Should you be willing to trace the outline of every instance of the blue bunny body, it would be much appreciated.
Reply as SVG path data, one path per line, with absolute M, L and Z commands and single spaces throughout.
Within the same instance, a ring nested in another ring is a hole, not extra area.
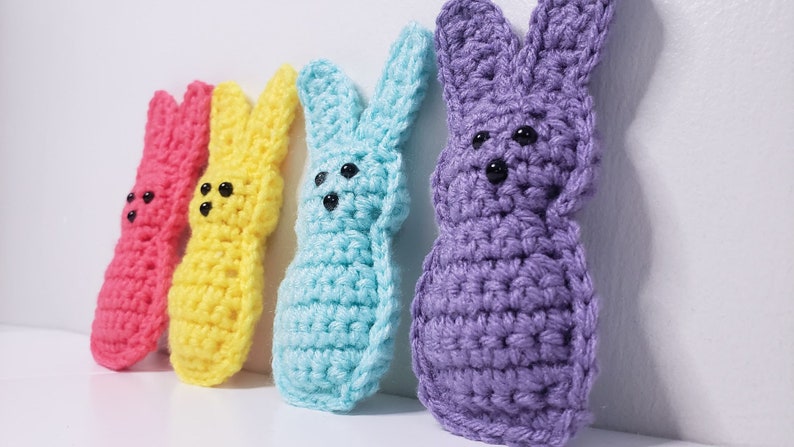
M 300 197 L 296 227 L 298 249 L 280 286 L 274 326 L 273 372 L 276 385 L 285 400 L 294 405 L 328 411 L 349 411 L 363 398 L 374 393 L 391 360 L 400 307 L 396 267 L 391 260 L 391 239 L 408 214 L 408 196 L 405 184 L 400 150 L 423 96 L 429 72 L 432 38 L 428 32 L 414 25 L 409 25 L 392 48 L 392 53 L 369 107 L 364 109 L 351 81 L 328 61 L 315 61 L 303 69 L 297 81 L 307 120 L 307 141 L 309 149 L 309 166 Z

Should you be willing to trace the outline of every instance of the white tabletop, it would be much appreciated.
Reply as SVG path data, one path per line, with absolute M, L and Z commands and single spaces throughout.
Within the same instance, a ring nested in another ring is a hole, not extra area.
M 96 365 L 90 356 L 88 336 L 67 332 L 0 325 L 0 445 L 5 446 L 283 446 L 476 446 L 486 445 L 454 436 L 442 430 L 429 413 L 414 399 L 380 394 L 364 402 L 351 414 L 341 415 L 296 408 L 283 403 L 266 376 L 243 371 L 222 387 L 204 388 L 180 383 L 171 370 L 166 355 L 152 354 L 130 372 L 113 372 Z M 568 446 L 573 447 L 690 447 L 694 444 L 586 428 Z

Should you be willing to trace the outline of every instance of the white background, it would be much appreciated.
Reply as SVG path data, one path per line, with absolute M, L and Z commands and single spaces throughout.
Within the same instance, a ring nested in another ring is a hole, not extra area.
M 591 267 L 602 298 L 600 361 L 603 370 L 591 399 L 598 426 L 709 443 L 745 445 L 789 445 L 794 437 L 794 205 L 794 4 L 784 0 L 749 1 L 627 0 L 620 2 L 604 60 L 593 81 L 605 154 L 600 192 L 581 215 Z M 119 232 L 119 215 L 140 157 L 147 102 L 157 88 L 179 95 L 193 78 L 213 83 L 236 79 L 253 99 L 279 64 L 288 62 L 299 68 L 315 57 L 329 58 L 344 68 L 366 94 L 372 91 L 390 43 L 410 19 L 432 28 L 442 1 L 408 0 L 400 2 L 346 1 L 116 1 L 0 0 L 0 322 L 89 331 L 96 295 Z M 405 154 L 412 190 L 412 213 L 397 239 L 397 259 L 404 271 L 403 302 L 407 308 L 420 265 L 435 233 L 427 179 L 446 136 L 444 109 L 438 84 L 434 80 Z M 289 177 L 283 221 L 272 243 L 271 277 L 277 277 L 293 244 L 290 227 L 294 214 L 294 190 L 305 151 L 301 119 L 293 130 L 295 139 L 286 168 Z M 406 316 L 401 327 L 395 363 L 383 386 L 386 391 L 410 396 L 416 384 L 410 369 Z M 533 0 L 498 0 L 518 32 L 525 32 Z M 263 349 L 252 354 L 251 368 L 264 369 L 267 356 Z

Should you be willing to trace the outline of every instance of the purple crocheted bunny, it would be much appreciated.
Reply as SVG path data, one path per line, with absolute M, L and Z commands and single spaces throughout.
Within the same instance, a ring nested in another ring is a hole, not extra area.
M 440 79 L 448 109 L 449 139 L 431 179 L 439 232 L 416 288 L 411 333 L 415 372 L 419 379 L 419 398 L 447 430 L 474 440 L 520 446 L 561 446 L 589 419 L 588 395 L 595 377 L 597 299 L 587 270 L 579 227 L 572 217 L 592 193 L 599 157 L 594 135 L 593 101 L 587 86 L 602 47 L 613 10 L 613 0 L 541 0 L 532 15 L 526 42 L 522 45 L 497 7 L 486 0 L 449 0 L 437 19 L 436 44 Z

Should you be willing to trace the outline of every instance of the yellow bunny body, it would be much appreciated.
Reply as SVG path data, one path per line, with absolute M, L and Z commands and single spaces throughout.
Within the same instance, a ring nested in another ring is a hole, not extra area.
M 190 205 L 189 220 L 192 232 L 182 261 L 175 271 L 168 301 L 170 322 L 169 337 L 172 365 L 183 382 L 206 386 L 218 385 L 240 370 L 248 354 L 256 324 L 261 314 L 264 279 L 263 263 L 267 237 L 276 227 L 282 202 L 283 181 L 280 166 L 287 152 L 289 128 L 295 115 L 298 99 L 295 85 L 296 71 L 286 64 L 277 71 L 252 109 L 237 83 L 229 82 L 218 85 L 213 93 L 208 167 L 199 182 Z

